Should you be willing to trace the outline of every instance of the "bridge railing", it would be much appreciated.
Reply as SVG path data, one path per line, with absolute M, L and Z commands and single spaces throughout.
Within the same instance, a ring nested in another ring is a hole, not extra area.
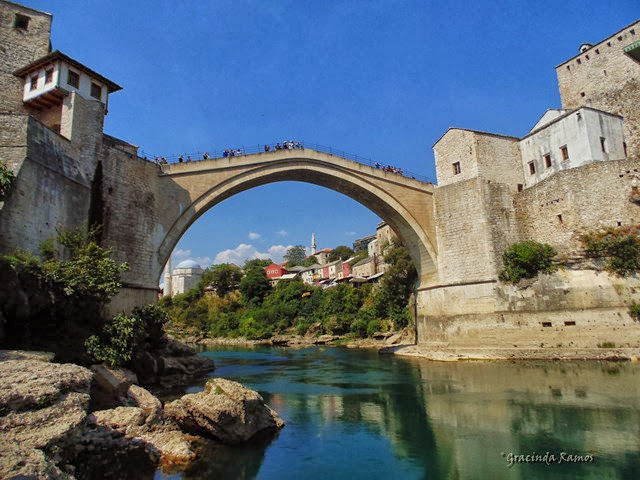
M 251 145 L 248 147 L 242 146 L 232 149 L 226 149 L 227 155 L 224 150 L 214 150 L 200 151 L 182 154 L 172 154 L 168 156 L 162 156 L 152 155 L 146 152 L 141 151 L 139 156 L 149 161 L 162 164 L 166 162 L 167 164 L 184 163 L 230 157 L 261 154 L 269 154 L 279 150 L 275 147 L 283 144 L 264 144 L 260 145 Z M 295 142 L 292 149 L 282 147 L 283 150 L 300 150 L 309 149 L 332 155 L 361 164 L 363 164 L 383 171 L 400 175 L 427 183 L 435 183 L 433 178 L 403 169 L 399 167 L 370 159 L 356 154 L 352 154 L 332 147 L 319 144 L 303 142 L 299 142 L 296 146 Z M 269 148 L 268 152 L 266 149 L 267 145 Z M 179 160 L 182 156 L 182 162 Z

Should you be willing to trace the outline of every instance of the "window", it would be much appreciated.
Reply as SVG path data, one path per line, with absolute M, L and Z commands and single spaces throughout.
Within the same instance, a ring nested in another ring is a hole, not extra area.
M 585 97 L 586 93 L 584 92 L 582 92 L 580 93 L 581 97 Z
M 542 322 L 542 326 L 546 328 L 546 327 L 550 327 L 552 326 L 552 322 Z
M 603 153 L 606 153 L 606 138 L 604 137 L 600 137 L 600 139 L 601 149 Z
M 559 214 L 558 213 L 557 218 L 560 224 L 564 223 L 563 222 L 563 219 L 561 214 Z
M 625 159 L 627 156 L 627 146 L 626 142 L 623 142 L 623 148 Z
M 37 89 L 38 77 L 38 75 L 36 74 L 30 78 L 30 90 L 34 90 Z
M 53 73 L 54 71 L 52 67 L 51 69 L 47 69 L 45 72 L 45 84 L 49 83 L 53 81 Z
M 91 85 L 91 90 L 90 94 L 92 97 L 100 100 L 101 98 L 101 94 L 102 90 L 101 86 L 96 84 L 92 82 Z
M 79 81 L 80 79 L 79 74 L 71 70 L 68 70 L 67 79 L 67 84 L 73 87 L 78 88 L 79 88 Z
M 544 160 L 545 166 L 547 169 L 551 167 L 552 163 L 551 160 L 551 156 L 550 154 L 546 154 L 543 156 Z
M 566 145 L 561 147 L 560 148 L 562 156 L 562 160 L 568 160 L 569 158 L 568 149 Z
M 528 163 L 529 169 L 530 174 L 532 175 L 536 173 L 535 165 L 536 164 L 532 161 Z
M 454 164 L 453 162 L 453 167 L 454 175 L 457 175 L 461 173 L 461 169 L 460 162 L 455 162 Z
M 566 326 L 574 326 L 576 325 L 575 321 L 565 321 L 564 324 Z
M 14 23 L 14 28 L 20 29 L 27 30 L 30 18 L 29 16 L 19 14 L 15 14 Z
M 581 59 L 577 59 L 576 62 L 579 64 L 581 64 Z
M 523 190 L 523 184 L 517 184 L 517 190 L 518 192 L 522 192 Z

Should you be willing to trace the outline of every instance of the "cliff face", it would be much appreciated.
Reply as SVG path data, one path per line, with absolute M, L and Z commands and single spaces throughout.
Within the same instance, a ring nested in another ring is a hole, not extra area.
M 66 297 L 61 289 L 49 284 L 27 270 L 16 270 L 4 260 L 0 260 L 0 348 L 16 348 L 34 350 L 45 350 L 55 353 L 56 361 L 89 364 L 89 359 L 85 354 L 84 343 L 86 338 L 100 329 L 103 323 L 100 306 L 91 300 Z

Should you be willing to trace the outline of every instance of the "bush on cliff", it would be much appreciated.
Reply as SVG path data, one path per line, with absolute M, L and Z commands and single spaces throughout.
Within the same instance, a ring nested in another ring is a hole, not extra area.
M 148 305 L 144 307 L 134 309 L 131 315 L 119 314 L 105 323 L 101 332 L 97 335 L 91 335 L 85 342 L 86 352 L 99 362 L 103 362 L 112 367 L 128 366 L 132 360 L 135 352 L 142 347 L 146 350 L 159 348 L 167 342 L 162 327 L 168 318 L 166 312 L 156 305 Z
M 620 276 L 626 276 L 638 271 L 640 271 L 640 225 L 627 227 L 609 228 L 603 232 L 591 233 L 583 236 L 581 239 L 585 247 L 585 252 L 587 256 L 594 258 L 602 258 L 606 260 L 606 269 Z
M 8 168 L 4 162 L 0 161 L 0 199 L 4 198 L 15 178 L 13 172 Z
M 103 362 L 111 367 L 125 366 L 129 364 L 132 359 L 135 348 L 143 339 L 145 332 L 145 326 L 143 320 L 135 316 L 130 316 L 123 314 L 118 314 L 105 324 L 102 331 L 99 335 L 92 335 L 85 342 L 85 346 L 89 354 L 99 362 Z
M 553 262 L 553 257 L 558 253 L 549 244 L 542 244 L 531 240 L 527 240 L 522 242 L 516 243 L 507 248 L 503 255 L 504 269 L 499 276 L 500 280 L 507 282 L 516 283 L 525 278 L 532 278 L 541 273 L 551 273 L 557 269 Z
M 103 326 L 102 307 L 120 287 L 120 273 L 127 268 L 126 263 L 120 264 L 110 258 L 110 250 L 97 245 L 92 232 L 75 231 L 69 232 L 60 232 L 56 242 L 52 240 L 43 243 L 39 257 L 27 252 L 19 251 L 10 256 L 0 258 L 0 314 L 5 319 L 3 344 L 7 347 L 17 348 L 42 349 L 55 352 L 57 360 L 83 363 L 88 361 L 83 344 L 84 339 L 100 330 Z
M 640 322 L 640 304 L 634 303 L 630 306 L 629 313 L 631 316 L 635 321 Z

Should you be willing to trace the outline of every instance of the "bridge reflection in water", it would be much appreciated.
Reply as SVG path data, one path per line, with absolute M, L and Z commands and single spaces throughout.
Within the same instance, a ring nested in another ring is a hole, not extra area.
M 379 356 L 374 352 L 333 348 L 295 350 L 218 350 L 210 353 L 220 366 L 215 374 L 245 382 L 262 393 L 265 398 L 288 422 L 276 439 L 264 439 L 245 448 L 210 446 L 201 463 L 176 476 L 187 478 L 211 478 L 212 474 L 231 478 L 383 478 L 510 478 L 640 478 L 640 368 L 633 364 L 524 362 L 520 363 L 441 363 Z M 508 453 L 528 455 L 535 453 L 594 455 L 593 463 L 521 463 L 507 467 Z

